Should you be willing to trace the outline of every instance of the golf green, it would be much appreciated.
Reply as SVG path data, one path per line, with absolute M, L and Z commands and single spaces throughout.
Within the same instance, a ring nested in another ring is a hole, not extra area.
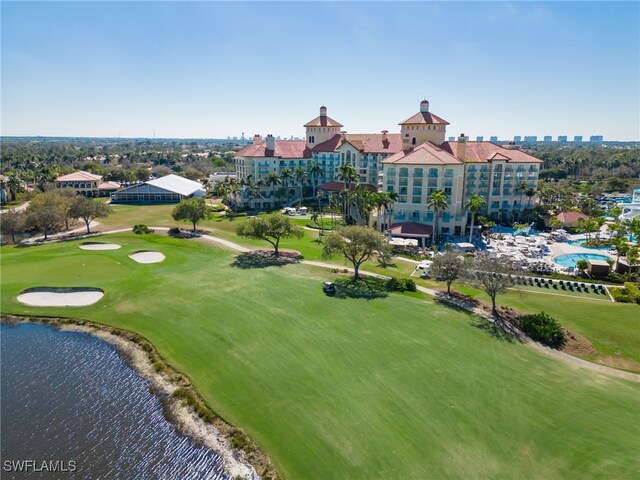
M 244 429 L 269 454 L 285 479 L 586 478 L 636 478 L 640 467 L 640 386 L 565 364 L 518 343 L 496 339 L 479 327 L 477 318 L 417 296 L 394 294 L 374 300 L 330 298 L 322 294 L 321 283 L 332 275 L 327 271 L 303 265 L 249 269 L 234 267 L 234 253 L 199 240 L 179 240 L 160 235 L 121 235 L 102 237 L 123 247 L 113 251 L 84 251 L 76 241 L 22 248 L 2 247 L 1 309 L 4 313 L 74 316 L 128 329 L 146 336 L 173 367 L 188 375 L 209 404 L 232 423 Z M 33 286 L 82 286 L 103 288 L 105 296 L 91 307 L 27 308 L 15 300 L 20 291 Z M 167 257 L 161 264 L 137 264 L 126 256 L 138 250 L 157 250 Z

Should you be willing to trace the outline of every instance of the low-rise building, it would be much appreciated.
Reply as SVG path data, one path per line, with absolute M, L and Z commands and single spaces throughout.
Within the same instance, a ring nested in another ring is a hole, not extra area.
M 202 199 L 205 195 L 205 191 L 201 183 L 172 174 L 135 185 L 120 190 L 111 195 L 112 203 L 131 203 L 142 204 L 177 203 L 184 199 L 196 197 Z
M 120 183 L 108 181 L 103 183 L 103 176 L 94 174 L 84 171 L 78 171 L 58 177 L 55 181 L 55 187 L 58 189 L 71 189 L 75 190 L 77 194 L 81 194 L 89 197 L 108 196 L 113 192 L 120 188 Z

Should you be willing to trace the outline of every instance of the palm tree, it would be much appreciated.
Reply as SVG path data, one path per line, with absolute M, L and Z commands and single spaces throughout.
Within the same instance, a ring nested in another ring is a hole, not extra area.
M 297 167 L 294 171 L 293 176 L 295 179 L 298 184 L 299 182 L 300 188 L 300 203 L 302 202 L 303 196 L 303 185 L 309 178 L 305 170 L 301 167 Z
M 528 182 L 524 180 L 521 180 L 515 190 L 516 192 L 520 192 L 520 198 L 519 203 L 521 211 L 522 209 L 522 200 L 525 193 L 529 187 Z
M 293 173 L 289 167 L 285 167 L 281 172 L 280 175 L 283 181 L 285 190 L 286 190 L 286 206 L 288 206 L 289 200 L 289 180 L 293 177 Z
M 281 183 L 281 178 L 274 172 L 270 172 L 267 177 L 266 181 L 265 182 L 267 186 L 272 186 L 273 205 L 275 208 L 276 202 L 276 194 L 275 190 L 277 185 L 278 187 Z
M 313 161 L 309 168 L 309 177 L 314 180 L 312 184 L 313 192 L 313 197 L 316 197 L 316 185 L 318 177 L 323 175 L 324 171 L 318 162 Z
M 389 214 L 389 225 L 391 221 L 390 214 L 390 207 L 397 201 L 398 197 L 398 193 L 394 191 L 390 192 L 388 191 L 383 193 L 380 199 L 380 203 L 382 208 L 384 208 L 384 217 L 381 226 L 384 224 L 387 224 L 386 219 L 387 214 Z
M 552 230 L 553 231 L 562 225 L 562 223 L 557 217 L 553 216 L 554 217 L 551 217 L 549 221 L 549 225 L 551 226 Z
M 433 192 L 428 201 L 428 207 L 434 209 L 434 238 L 439 238 L 439 216 L 444 210 L 448 208 L 448 197 L 440 190 Z
M 350 187 L 352 183 L 359 180 L 359 176 L 354 166 L 350 163 L 342 163 L 339 168 L 339 173 L 336 178 L 344 182 L 343 201 L 343 212 L 345 215 L 348 213 L 350 206 Z
M 480 211 L 484 207 L 485 203 L 482 197 L 475 193 L 471 193 L 471 196 L 469 200 L 465 205 L 465 209 L 471 214 L 471 222 L 470 227 L 469 242 L 472 243 L 475 218 L 476 213 Z

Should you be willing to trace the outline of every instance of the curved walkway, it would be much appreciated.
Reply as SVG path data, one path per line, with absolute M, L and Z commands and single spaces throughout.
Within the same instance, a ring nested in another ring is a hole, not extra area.
M 540 352 L 562 361 L 572 366 L 582 368 L 634 382 L 640 383 L 640 374 L 636 374 L 598 364 L 593 363 L 544 346 L 526 337 L 523 337 L 523 342 Z M 440 292 L 421 286 L 417 286 L 417 290 L 437 298 L 445 302 L 453 304 L 470 312 L 478 315 L 494 323 L 493 317 L 485 311 L 479 308 L 470 306 L 462 302 L 453 300 L 448 298 Z M 205 234 L 198 237 L 210 241 L 214 242 L 236 251 L 245 253 L 253 250 L 230 241 L 217 237 Z M 338 267 L 334 264 L 316 261 L 303 260 L 299 263 L 317 267 L 333 269 Z M 132 227 L 123 229 L 101 232 L 85 236 L 85 237 L 127 232 L 132 230 Z M 361 271 L 361 273 L 374 277 L 384 279 L 388 279 L 391 277 L 371 272 Z M 165 231 L 170 229 L 166 227 L 148 227 L 154 230 Z M 347 268 L 348 272 L 353 272 L 353 268 Z

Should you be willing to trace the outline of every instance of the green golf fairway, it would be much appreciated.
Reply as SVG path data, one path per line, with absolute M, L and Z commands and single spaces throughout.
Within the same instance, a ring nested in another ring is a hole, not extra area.
M 81 251 L 76 241 L 28 247 L 1 247 L 1 310 L 5 313 L 78 317 L 131 330 L 146 336 L 171 365 L 189 377 L 210 406 L 230 422 L 242 428 L 268 453 L 285 479 L 434 479 L 451 478 L 532 479 L 637 478 L 640 471 L 640 385 L 570 366 L 523 345 L 497 339 L 476 326 L 478 318 L 438 304 L 422 296 L 393 294 L 375 300 L 331 298 L 322 294 L 321 282 L 331 278 L 329 271 L 304 265 L 250 269 L 232 267 L 235 253 L 202 240 L 177 240 L 161 234 L 140 236 L 120 233 L 91 240 L 123 245 L 118 251 Z M 106 295 L 93 306 L 52 308 L 23 306 L 15 298 L 23 289 L 40 286 L 102 287 Z M 167 256 L 164 262 L 149 265 L 135 263 L 127 255 L 139 250 L 156 250 Z

